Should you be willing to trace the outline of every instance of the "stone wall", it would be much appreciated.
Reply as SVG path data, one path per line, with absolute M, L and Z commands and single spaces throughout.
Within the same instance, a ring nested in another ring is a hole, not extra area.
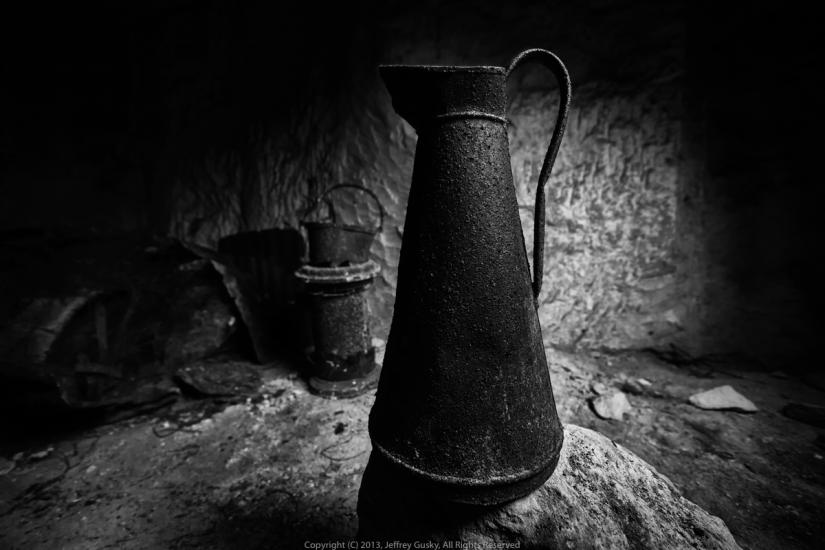
M 546 264 L 540 310 L 546 340 L 558 346 L 618 348 L 648 346 L 679 336 L 688 313 L 679 268 L 677 224 L 680 183 L 680 107 L 678 90 L 666 85 L 625 93 L 588 86 L 578 90 L 576 106 L 571 114 L 566 137 L 548 187 Z M 549 137 L 546 122 L 551 115 L 550 98 L 531 94 L 520 96 L 514 108 L 513 165 L 519 202 L 527 207 L 532 201 L 543 147 Z M 527 243 L 531 243 L 532 210 L 525 208 L 521 210 Z
M 685 120 L 683 138 L 687 172 L 696 189 L 692 232 L 698 239 L 691 272 L 697 283 L 692 295 L 700 305 L 695 341 L 698 348 L 713 351 L 733 351 L 748 358 L 752 364 L 789 371 L 822 370 L 815 364 L 817 335 L 821 330 L 820 309 L 823 299 L 821 262 L 811 248 L 813 235 L 818 234 L 821 203 L 818 190 L 819 118 L 811 115 L 811 106 L 817 104 L 819 91 L 809 81 L 820 65 L 814 54 L 815 21 L 806 5 L 759 3 L 719 6 L 710 18 L 703 3 L 689 5 L 685 95 Z

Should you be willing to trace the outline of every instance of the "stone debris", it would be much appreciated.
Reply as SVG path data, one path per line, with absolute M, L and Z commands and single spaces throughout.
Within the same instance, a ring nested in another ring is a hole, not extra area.
M 51 455 L 54 450 L 54 448 L 50 446 L 40 451 L 30 454 L 29 457 L 30 460 L 42 460 L 46 458 Z
M 383 361 L 386 349 L 386 341 L 382 339 L 377 337 L 372 337 L 372 344 L 375 348 L 375 361 L 378 366 L 383 365 Z
M 529 495 L 504 506 L 459 514 L 435 505 L 430 501 L 416 503 L 414 499 L 400 499 L 391 491 L 380 491 L 372 497 L 362 495 L 365 514 L 360 516 L 360 535 L 372 539 L 454 540 L 473 541 L 478 548 L 504 543 L 520 544 L 521 548 L 680 548 L 735 549 L 739 547 L 724 522 L 681 496 L 671 481 L 634 454 L 597 432 L 569 424 L 565 428 L 564 443 L 556 470 L 544 485 Z
M 616 392 L 609 395 L 602 395 L 592 400 L 593 409 L 600 418 L 615 420 L 623 420 L 624 414 L 632 410 L 632 406 L 623 392 Z
M 547 355 L 548 364 L 552 370 L 564 371 L 574 378 L 585 379 L 589 380 L 596 376 L 601 371 L 598 362 L 590 358 L 562 351 L 551 346 L 546 346 L 545 351 Z
M 754 403 L 739 393 L 731 385 L 724 385 L 702 392 L 691 395 L 687 400 L 693 405 L 699 408 L 707 410 L 727 410 L 739 412 L 755 412 L 759 410 Z
M 51 457 L 35 462 L 27 457 L 49 443 L 19 450 L 11 445 L 5 457 L 16 462 L 15 470 L 0 478 L 0 503 L 22 502 L 0 519 L 0 548 L 87 548 L 92 533 L 95 547 L 190 548 L 301 548 L 309 538 L 331 540 L 354 537 L 358 526 L 356 507 L 359 485 L 371 448 L 366 426 L 373 395 L 334 401 L 308 394 L 306 381 L 287 362 L 261 366 L 262 387 L 251 399 L 180 400 L 172 408 L 81 435 L 77 448 L 55 440 Z M 824 465 L 825 431 L 773 413 L 754 416 L 712 413 L 686 404 L 689 396 L 713 385 L 734 384 L 764 410 L 779 411 L 789 400 L 825 406 L 825 395 L 801 383 L 795 375 L 786 383 L 763 383 L 771 378 L 728 382 L 699 380 L 643 355 L 623 377 L 598 371 L 586 360 L 567 361 L 578 368 L 570 374 L 551 361 L 557 404 L 563 422 L 598 424 L 599 430 L 624 447 L 656 457 L 656 468 L 689 494 L 692 501 L 723 518 L 742 546 L 755 549 L 818 548 L 824 488 L 817 470 Z M 620 496 L 630 487 L 639 492 L 631 506 L 610 510 L 610 505 L 624 506 L 605 486 L 572 488 L 552 480 L 559 476 L 586 486 L 591 480 L 613 480 L 581 451 L 563 451 L 559 466 L 543 492 L 562 491 L 563 499 L 546 513 L 563 513 L 566 505 L 577 506 L 573 521 L 587 513 L 587 497 L 604 498 L 604 514 L 583 522 L 588 529 L 596 529 L 596 522 L 614 514 L 627 533 L 628 542 L 642 548 L 687 548 L 691 545 L 675 538 L 665 543 L 656 534 L 648 545 L 637 542 L 648 531 L 648 522 L 636 533 L 633 506 L 647 506 L 655 496 L 631 479 L 614 478 Z M 642 377 L 653 382 L 645 397 L 627 396 L 634 408 L 626 422 L 602 421 L 592 413 L 592 382 L 599 379 L 614 393 L 625 379 Z M 574 540 L 561 548 L 612 548 L 627 544 L 614 523 L 604 528 L 620 542 Z M 543 542 L 556 534 L 519 531 L 522 548 L 554 548 Z M 134 538 L 124 543 L 124 529 L 110 518 L 129 509 L 141 511 L 129 519 Z M 72 469 L 57 480 L 66 456 Z M 57 479 L 41 492 L 39 482 Z M 747 515 L 742 513 L 743 495 L 747 495 Z M 776 501 L 789 504 L 778 514 Z M 572 440 L 574 428 L 567 426 L 566 437 Z M 665 399 L 647 399 L 659 391 Z M 780 390 L 793 396 L 781 400 Z M 400 493 L 386 491 L 388 500 Z M 608 372 L 621 373 L 623 364 Z M 339 422 L 347 425 L 336 435 Z M 549 350 L 548 361 L 558 356 Z
M 16 467 L 16 463 L 3 457 L 0 457 L 0 475 L 4 475 L 12 471 Z
M 624 381 L 622 385 L 622 389 L 623 391 L 633 395 L 640 395 L 644 394 L 649 384 L 645 385 L 640 382 L 641 379 L 635 379 L 631 378 Z
M 255 393 L 261 387 L 261 377 L 260 370 L 254 366 L 239 362 L 195 362 L 178 369 L 175 374 L 175 381 L 183 387 L 200 395 L 209 396 L 242 395 Z
M 603 395 L 609 392 L 610 390 L 609 386 L 601 382 L 594 382 L 591 386 L 591 390 L 598 395 Z

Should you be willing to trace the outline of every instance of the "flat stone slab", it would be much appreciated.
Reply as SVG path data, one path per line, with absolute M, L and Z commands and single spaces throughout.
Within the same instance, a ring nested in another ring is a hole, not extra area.
M 362 486 L 359 505 L 360 536 L 367 540 L 403 540 L 423 542 L 461 541 L 492 548 L 501 543 L 519 544 L 521 548 L 551 549 L 560 548 L 594 549 L 665 548 L 739 549 L 724 522 L 683 497 L 670 481 L 637 456 L 594 431 L 572 425 L 565 425 L 565 439 L 556 471 L 544 485 L 526 497 L 500 507 L 480 508 L 433 503 L 405 492 L 400 492 L 383 482 Z
M 624 417 L 624 415 L 632 410 L 632 406 L 627 397 L 623 392 L 617 392 L 607 395 L 601 395 L 592 401 L 594 412 L 601 418 L 621 421 Z
M 755 412 L 759 410 L 754 403 L 739 393 L 731 385 L 724 385 L 702 392 L 691 395 L 688 400 L 693 405 L 699 408 L 709 410 L 728 410 L 740 412 Z

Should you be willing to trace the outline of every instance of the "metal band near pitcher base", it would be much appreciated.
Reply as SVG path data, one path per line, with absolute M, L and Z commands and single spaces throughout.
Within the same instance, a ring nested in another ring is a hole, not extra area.
M 461 477 L 439 475 L 423 471 L 412 466 L 381 447 L 372 441 L 373 451 L 367 471 L 371 469 L 381 472 L 378 477 L 384 477 L 391 482 L 410 487 L 413 491 L 427 493 L 433 497 L 459 503 L 484 506 L 497 505 L 524 497 L 537 489 L 551 476 L 557 465 L 560 453 L 554 453 L 551 459 L 539 467 L 520 474 L 496 477 L 484 480 L 469 479 Z M 365 479 L 370 474 L 365 471 Z
M 456 119 L 484 119 L 505 124 L 505 126 L 509 122 L 507 118 L 495 114 L 477 111 L 461 111 L 457 112 L 451 112 L 438 115 L 434 117 L 436 121 L 440 121 Z
M 431 482 L 480 488 L 499 485 L 513 484 L 533 478 L 537 472 L 541 472 L 553 467 L 557 463 L 562 443 L 558 444 L 551 454 L 552 458 L 548 461 L 531 471 L 526 471 L 516 474 L 501 476 L 491 476 L 485 479 L 474 479 L 464 476 L 456 476 L 437 474 L 423 470 L 412 465 L 402 458 L 397 456 L 374 440 L 370 440 L 374 451 L 378 451 L 383 458 L 396 466 L 404 469 L 409 473 Z

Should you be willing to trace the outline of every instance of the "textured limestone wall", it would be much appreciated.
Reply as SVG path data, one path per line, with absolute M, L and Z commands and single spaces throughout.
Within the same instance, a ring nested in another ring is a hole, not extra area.
M 565 140 L 548 186 L 545 267 L 540 310 L 546 340 L 554 345 L 617 348 L 649 345 L 675 337 L 682 328 L 687 310 L 679 266 L 676 225 L 680 184 L 680 95 L 672 85 L 660 85 L 629 93 L 595 87 L 580 89 L 570 117 Z M 532 254 L 532 203 L 544 148 L 548 142 L 554 98 L 545 94 L 521 94 L 513 107 L 512 160 L 528 250 Z

